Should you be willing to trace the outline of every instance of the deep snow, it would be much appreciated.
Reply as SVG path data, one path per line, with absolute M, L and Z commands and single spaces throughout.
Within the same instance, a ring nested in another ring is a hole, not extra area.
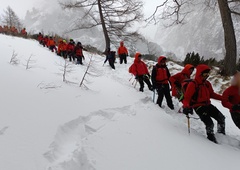
M 240 131 L 233 123 L 227 109 L 223 108 L 219 101 L 212 101 L 223 113 L 226 117 L 226 132 L 228 137 L 217 136 L 221 144 L 214 144 L 206 139 L 203 122 L 191 118 L 191 135 L 187 131 L 186 116 L 176 113 L 180 105 L 174 100 L 176 110 L 172 111 L 167 108 L 162 109 L 152 102 L 152 93 L 145 87 L 144 93 L 138 92 L 138 84 L 135 89 L 132 84 L 133 80 L 127 69 L 134 60 L 128 57 L 128 65 L 122 65 L 116 62 L 116 70 L 111 70 L 108 64 L 102 65 L 105 58 L 91 53 L 84 52 L 86 59 L 83 66 L 72 64 L 72 71 L 66 77 L 69 83 L 63 83 L 62 78 L 62 67 L 64 60 L 40 45 L 37 41 L 8 36 L 0 35 L 0 49 L 1 53 L 0 62 L 1 81 L 0 85 L 1 93 L 0 146 L 1 153 L 0 158 L 0 170 L 7 170 L 93 170 L 144 170 L 149 169 L 156 170 L 160 169 L 173 170 L 200 170 L 205 169 L 234 170 L 239 166 L 240 150 Z M 93 56 L 93 63 L 90 70 L 91 75 L 87 75 L 86 87 L 78 87 L 91 56 Z M 9 64 L 13 51 L 17 52 L 18 65 Z M 169 61 L 168 65 L 173 75 L 180 67 Z M 31 69 L 26 70 L 26 61 L 32 55 Z M 215 90 L 219 90 L 216 85 Z

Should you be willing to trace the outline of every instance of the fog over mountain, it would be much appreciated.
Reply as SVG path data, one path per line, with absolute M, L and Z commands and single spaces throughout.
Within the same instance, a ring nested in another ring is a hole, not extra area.
M 225 54 L 224 39 L 224 34 L 221 19 L 220 13 L 217 5 L 214 9 L 212 8 L 206 7 L 206 5 L 199 2 L 204 0 L 197 0 L 198 4 L 191 7 L 192 9 L 190 14 L 188 14 L 184 21 L 184 24 L 175 25 L 170 27 L 165 27 L 166 22 L 162 21 L 159 27 L 154 40 L 161 46 L 164 50 L 171 51 L 176 54 L 178 58 L 184 59 L 187 53 L 194 51 L 207 58 L 213 57 L 219 59 L 223 59 Z M 233 16 L 236 36 L 237 40 L 238 45 L 240 41 L 240 30 L 239 19 Z M 238 48 L 238 54 L 239 52 L 239 46 Z
M 81 41 L 85 45 L 89 44 L 101 50 L 105 50 L 105 44 L 104 37 L 102 32 L 101 27 L 76 31 L 67 33 L 67 31 L 74 27 L 74 23 L 78 22 L 78 21 L 84 13 L 84 9 L 64 10 L 61 7 L 57 0 L 48 1 L 46 0 L 37 7 L 33 8 L 27 12 L 24 22 L 25 26 L 27 27 L 30 32 L 35 33 L 42 32 L 46 35 L 50 35 L 55 33 L 61 35 L 65 36 L 67 38 L 72 38 L 77 41 Z M 142 37 L 142 39 L 136 40 L 138 41 L 133 43 L 127 42 L 125 43 L 129 50 L 133 53 L 138 51 L 144 54 L 153 54 L 157 56 L 165 54 L 162 49 L 158 44 L 151 42 Z M 116 50 L 119 44 L 112 44 L 112 50 Z

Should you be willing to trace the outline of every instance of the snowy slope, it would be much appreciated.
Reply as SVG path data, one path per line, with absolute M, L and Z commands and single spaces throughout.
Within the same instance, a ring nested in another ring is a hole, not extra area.
M 116 64 L 116 71 L 111 70 L 108 64 L 102 65 L 105 58 L 94 54 L 84 53 L 86 59 L 83 66 L 72 65 L 72 72 L 65 76 L 69 83 L 62 82 L 62 67 L 64 60 L 41 46 L 36 41 L 0 35 L 0 48 L 1 54 L 0 63 L 1 81 L 0 85 L 1 93 L 0 148 L 1 152 L 0 159 L 0 169 L 5 170 L 23 169 L 28 170 L 114 170 L 144 170 L 148 169 L 187 170 L 200 170 L 205 169 L 232 170 L 239 166 L 240 150 L 240 132 L 233 123 L 227 109 L 223 108 L 218 100 L 212 102 L 221 109 L 226 117 L 226 131 L 228 137 L 217 136 L 222 144 L 217 145 L 207 140 L 202 122 L 198 120 L 191 119 L 191 134 L 188 136 L 186 118 L 182 114 L 176 113 L 178 109 L 178 103 L 174 100 L 176 110 L 162 109 L 152 102 L 152 94 L 146 87 L 144 93 L 138 92 L 138 84 L 135 89 L 132 84 L 133 80 L 128 72 L 128 68 L 133 61 L 128 57 L 129 64 L 125 65 Z M 83 83 L 88 87 L 78 87 L 91 56 L 93 56 L 93 63 L 90 70 L 91 74 L 86 75 L 88 81 Z M 13 50 L 17 53 L 18 65 L 9 64 Z M 26 71 L 26 62 L 32 54 L 31 68 Z M 170 68 L 181 67 L 168 62 Z M 226 138 L 230 141 L 222 141 Z

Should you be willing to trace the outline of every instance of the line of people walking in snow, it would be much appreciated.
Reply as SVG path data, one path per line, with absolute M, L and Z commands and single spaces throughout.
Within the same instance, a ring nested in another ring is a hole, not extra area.
M 16 36 L 27 37 L 27 33 L 26 28 L 23 28 L 19 30 L 14 26 L 10 26 L 10 27 L 6 25 L 2 26 L 0 24 L 0 33 L 3 34 Z
M 180 72 L 171 76 L 171 75 L 166 64 L 167 58 L 164 56 L 160 56 L 156 65 L 153 67 L 151 77 L 146 65 L 141 59 L 142 58 L 140 53 L 136 53 L 134 62 L 129 68 L 129 72 L 134 75 L 136 80 L 139 82 L 140 86 L 139 91 L 144 92 L 144 81 L 147 85 L 150 91 L 154 91 L 156 90 L 158 94 L 157 104 L 162 108 L 162 101 L 165 96 L 168 107 L 172 110 L 174 110 L 174 104 L 173 106 L 172 96 L 176 97 L 183 105 L 183 112 L 187 117 L 189 114 L 193 114 L 193 109 L 205 125 L 207 137 L 211 142 L 218 143 L 214 134 L 214 124 L 212 118 L 214 118 L 217 122 L 217 132 L 225 135 L 225 117 L 217 107 L 212 104 L 210 98 L 215 99 L 221 101 L 223 106 L 229 109 L 234 123 L 240 130 L 240 72 L 238 72 L 233 76 L 233 80 L 230 87 L 225 90 L 222 95 L 215 93 L 210 82 L 207 80 L 210 74 L 211 68 L 204 64 L 199 64 L 196 68 L 196 73 L 195 78 L 191 79 L 191 75 L 196 67 L 190 64 L 185 65 L 184 69 Z M 171 97 L 170 91 L 172 91 L 172 95 Z M 152 82 L 151 85 L 150 78 Z
M 85 60 L 85 58 L 83 54 L 83 50 L 88 51 L 87 49 L 82 46 L 81 42 L 74 43 L 76 42 L 72 39 L 70 39 L 68 43 L 65 39 L 58 39 L 58 43 L 56 43 L 55 39 L 51 36 L 42 36 L 44 35 L 40 32 L 38 35 L 37 40 L 38 38 L 39 43 L 45 47 L 49 48 L 52 52 L 54 52 L 65 59 L 69 58 L 69 61 L 74 63 L 83 65 L 83 60 Z
M 144 83 L 147 84 L 149 90 L 153 91 L 157 91 L 158 95 L 157 103 L 161 108 L 164 96 L 168 106 L 171 110 L 175 110 L 173 105 L 172 96 L 177 98 L 183 105 L 183 113 L 186 115 L 193 114 L 193 109 L 205 125 L 207 137 L 210 141 L 217 143 L 214 133 L 214 124 L 211 118 L 214 118 L 217 122 L 217 132 L 225 135 L 225 117 L 218 108 L 211 104 L 211 98 L 221 101 L 223 106 L 229 109 L 232 119 L 236 126 L 240 129 L 240 72 L 237 71 L 232 80 L 231 85 L 224 91 L 222 95 L 215 93 L 210 82 L 207 80 L 210 74 L 211 68 L 204 64 L 199 64 L 196 68 L 196 74 L 194 79 L 191 79 L 191 75 L 196 67 L 188 63 L 181 72 L 171 76 L 171 75 L 166 64 L 167 60 L 166 56 L 159 56 L 157 63 L 153 68 L 150 76 L 147 66 L 142 60 L 142 55 L 136 52 L 134 62 L 129 68 L 129 72 L 135 76 L 135 79 L 139 82 L 140 86 L 139 91 L 144 92 Z M 69 61 L 73 61 L 77 60 L 76 64 L 83 64 L 81 60 L 84 60 L 83 50 L 88 51 L 82 46 L 81 42 L 77 42 L 77 45 L 71 38 L 68 43 L 65 39 L 59 39 L 57 44 L 52 36 L 44 36 L 39 32 L 38 37 L 39 43 L 45 47 L 49 48 L 52 52 L 56 52 L 57 54 L 65 59 L 69 58 Z M 128 51 L 121 40 L 117 53 L 120 59 L 120 64 L 124 63 L 127 64 Z M 115 69 L 114 65 L 116 57 L 116 52 L 107 48 L 105 52 L 106 57 L 105 64 L 108 60 L 110 66 Z M 15 35 L 17 33 L 12 27 L 9 33 L 9 28 L 0 26 L 0 33 Z M 21 31 L 21 35 L 27 35 L 25 28 Z M 170 91 L 172 91 L 172 95 L 171 97 Z

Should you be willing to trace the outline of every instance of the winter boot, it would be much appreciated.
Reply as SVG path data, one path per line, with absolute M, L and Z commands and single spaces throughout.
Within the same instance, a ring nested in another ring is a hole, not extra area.
M 143 87 L 140 87 L 139 91 L 143 92 Z
M 153 87 L 151 86 L 148 87 L 150 91 L 153 91 Z
M 220 133 L 221 133 L 225 135 L 225 125 L 223 124 L 218 124 L 217 127 L 217 132 Z
M 218 143 L 216 139 L 214 134 L 208 133 L 207 136 L 208 139 L 213 142 L 217 144 Z

